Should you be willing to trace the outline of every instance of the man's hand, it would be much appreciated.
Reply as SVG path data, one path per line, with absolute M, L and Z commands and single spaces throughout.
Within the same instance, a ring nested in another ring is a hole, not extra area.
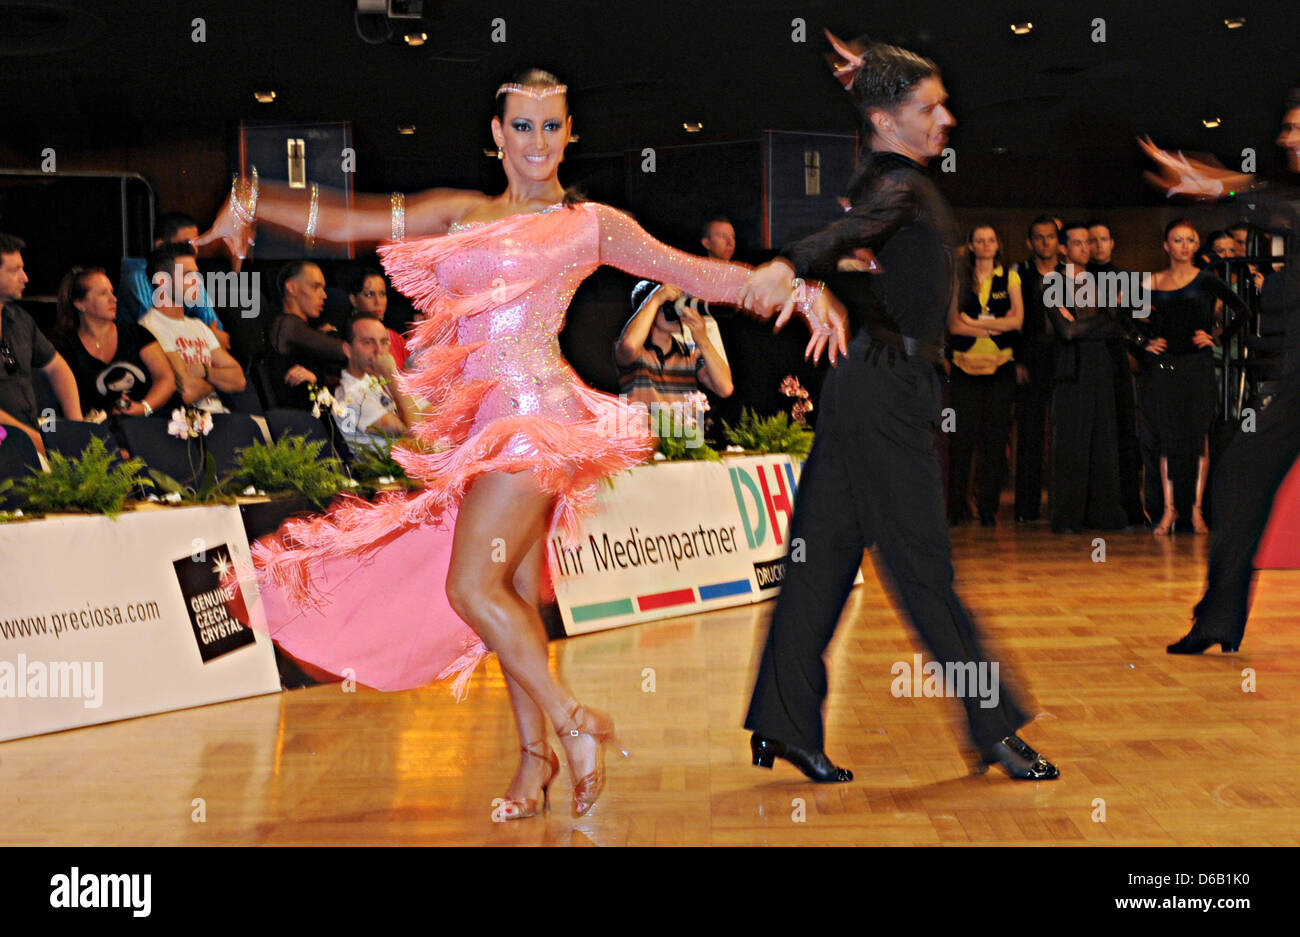
M 702 335 L 707 342 L 706 326 L 703 316 L 688 303 L 682 305 L 678 311 L 679 320 L 685 327 L 689 329 L 693 340 L 698 344 Z
M 230 335 L 226 332 L 212 327 L 212 330 L 220 345 L 225 351 L 230 351 L 231 341 Z
M 304 383 L 314 384 L 318 382 L 315 374 L 308 369 L 300 365 L 295 365 L 286 372 L 284 379 L 285 383 L 289 386 L 297 386 Z
M 395 359 L 391 353 L 385 353 L 376 357 L 375 364 L 377 376 L 390 380 L 394 380 L 398 370 Z
M 767 321 L 779 308 L 783 315 L 777 326 L 784 325 L 794 301 L 794 268 L 789 262 L 781 258 L 777 258 L 757 268 L 751 272 L 740 292 L 739 299 L 741 306 Z
M 682 296 L 682 291 L 678 288 L 669 284 L 662 284 L 655 292 L 654 296 L 664 304 L 672 303 Z

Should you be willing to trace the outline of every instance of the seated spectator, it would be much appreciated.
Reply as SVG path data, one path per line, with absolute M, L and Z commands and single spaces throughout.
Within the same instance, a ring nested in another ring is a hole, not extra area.
M 173 369 L 177 388 L 184 403 L 199 409 L 215 413 L 229 412 L 216 392 L 240 392 L 246 387 L 246 380 L 242 368 L 221 345 L 210 328 L 198 320 L 185 315 L 184 298 L 187 291 L 192 295 L 198 281 L 197 263 L 192 246 L 186 244 L 175 244 L 155 251 L 148 260 L 147 273 L 154 287 L 153 298 L 156 302 L 140 322 L 157 339 Z
M 119 324 L 116 320 L 117 303 L 110 280 L 103 269 L 75 267 L 64 276 L 59 292 L 55 346 L 74 372 L 81 403 L 88 419 L 96 409 L 113 421 L 122 416 L 150 416 L 157 410 L 168 410 L 176 388 L 174 376 L 165 354 L 151 332 L 136 323 Z
M 153 305 L 153 296 L 146 272 L 147 260 L 142 258 L 123 257 L 120 282 L 123 295 L 118 309 L 119 323 L 128 324 L 137 322 Z M 174 212 L 162 215 L 157 224 L 154 250 L 175 244 L 188 245 L 199 236 L 197 221 L 187 214 Z M 203 286 L 199 284 L 192 302 L 187 300 L 185 312 L 209 326 L 224 349 L 230 350 L 230 337 L 215 312 Z
M 352 307 L 354 315 L 364 315 L 376 318 L 383 322 L 387 307 L 387 283 L 383 274 L 375 268 L 365 267 L 353 278 L 348 288 L 349 301 Z M 401 334 L 395 330 L 387 328 L 392 356 L 398 369 L 406 368 L 408 353 L 405 340 Z
M 373 445 L 377 436 L 384 435 L 392 437 L 404 435 L 417 417 L 418 411 L 415 401 L 400 390 L 397 383 L 397 365 L 391 353 L 388 331 L 379 319 L 368 315 L 356 315 L 348 322 L 343 347 L 349 363 L 342 375 L 334 397 L 346 412 L 341 415 L 336 411 L 334 415 L 335 421 L 350 447 Z
M 67 363 L 39 329 L 33 319 L 17 302 L 22 296 L 28 281 L 21 252 L 27 247 L 21 239 L 0 232 L 0 424 L 15 428 L 29 436 L 39 453 L 44 455 L 45 449 L 39 429 L 39 417 L 32 375 L 34 367 L 45 371 L 65 419 L 82 420 L 82 412 L 75 378 Z
M 300 409 L 310 408 L 309 385 L 325 386 L 348 363 L 341 339 L 314 328 L 312 323 L 319 319 L 324 308 L 326 296 L 324 275 L 315 263 L 294 260 L 283 267 L 276 279 L 282 298 L 282 313 L 273 320 L 268 330 L 268 344 L 275 356 L 273 368 L 277 385 L 275 389 L 280 405 Z
M 620 393 L 635 403 L 658 404 L 680 408 L 679 421 L 691 420 L 703 426 L 702 416 L 695 409 L 701 385 L 722 398 L 729 397 L 733 389 L 730 369 L 709 340 L 703 317 L 690 305 L 682 302 L 683 294 L 674 286 L 642 281 L 633 289 L 632 300 L 636 311 L 626 325 L 615 346 L 614 355 L 619 371 Z M 683 343 L 674 335 L 683 324 L 696 340 L 690 344 Z

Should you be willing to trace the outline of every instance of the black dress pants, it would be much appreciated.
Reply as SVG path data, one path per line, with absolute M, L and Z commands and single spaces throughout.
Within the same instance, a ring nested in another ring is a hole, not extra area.
M 1248 617 L 1255 555 L 1269 518 L 1277 491 L 1300 454 L 1300 377 L 1287 382 L 1258 417 L 1254 432 L 1239 431 L 1227 448 L 1216 470 L 1214 488 L 1215 524 L 1211 532 L 1206 592 L 1194 610 L 1197 631 L 1209 637 L 1240 643 Z
M 1043 469 L 1046 435 L 1045 430 L 1052 391 L 1050 366 L 1045 362 L 1050 359 L 1050 345 L 1046 352 L 1032 343 L 1025 343 L 1027 359 L 1024 363 L 1029 373 L 1029 381 L 1015 389 L 1015 417 L 1017 437 L 1015 463 L 1015 501 L 1014 514 L 1017 519 L 1036 520 L 1040 517 L 1043 483 Z
M 1134 385 L 1127 348 L 1122 341 L 1116 340 L 1109 343 L 1114 375 L 1114 395 L 1116 406 L 1117 445 L 1121 506 L 1130 525 L 1143 525 L 1146 519 L 1141 496 L 1142 484 L 1142 460 L 1138 439 Z
M 868 343 L 861 333 L 850 345 L 848 358 L 831 370 L 823 387 L 821 420 L 801 476 L 789 534 L 792 551 L 801 542 L 805 551 L 801 563 L 788 560 L 785 580 L 775 608 L 745 726 L 753 732 L 814 751 L 824 749 L 822 708 L 828 689 L 823 654 L 832 637 L 866 549 L 877 547 L 877 568 L 892 585 L 906 615 L 935 661 L 979 664 L 988 660 L 970 617 L 953 590 L 953 572 L 940 468 L 932 429 L 939 414 L 940 382 L 933 365 L 916 359 L 889 364 L 883 354 L 873 363 L 865 358 Z M 985 750 L 1029 721 L 1009 690 L 1005 673 L 999 673 L 997 705 L 985 708 L 972 692 L 962 698 L 975 747 Z M 889 674 L 876 675 L 883 685 Z
M 972 458 L 978 449 L 976 476 L 976 505 L 980 519 L 996 516 L 1008 469 L 1007 450 L 1012 420 L 1012 407 L 1016 389 L 1015 364 L 1009 361 L 990 375 L 970 376 L 954 365 L 950 380 L 950 401 L 955 413 L 955 427 L 949 442 L 948 512 L 951 520 L 969 515 L 968 485 Z

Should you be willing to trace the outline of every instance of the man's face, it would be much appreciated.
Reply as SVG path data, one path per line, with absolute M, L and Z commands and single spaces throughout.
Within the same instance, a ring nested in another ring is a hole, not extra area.
M 1091 258 L 1093 262 L 1102 264 L 1110 262 L 1113 246 L 1113 241 L 1108 227 L 1104 225 L 1094 225 L 1088 229 L 1089 235 L 1089 246 Z
M 286 283 L 286 292 L 300 310 L 310 319 L 318 318 L 323 310 L 326 297 L 325 280 L 320 268 L 313 264 L 308 264 Z
M 1044 261 L 1054 260 L 1059 254 L 1059 238 L 1056 226 L 1052 223 L 1045 223 L 1032 226 L 1029 247 L 1037 258 Z
M 1212 243 L 1211 247 L 1215 255 L 1220 258 L 1230 258 L 1236 256 L 1235 243 L 1234 239 L 1230 236 L 1224 236 L 1215 239 Z
M 1277 142 L 1286 152 L 1287 169 L 1291 172 L 1300 173 L 1300 108 L 1295 108 L 1288 111 L 1284 118 Z
M 1083 267 L 1091 258 L 1089 243 L 1090 239 L 1088 229 L 1084 228 L 1073 228 L 1063 233 L 1066 239 L 1065 246 L 1066 259 L 1073 265 Z
M 735 239 L 734 228 L 730 223 L 718 221 L 710 224 L 708 236 L 702 239 L 702 243 L 711 257 L 729 262 L 735 254 Z
M 200 294 L 201 277 L 198 270 L 197 259 L 192 255 L 182 255 L 174 259 L 172 269 L 168 271 L 160 271 L 154 275 L 155 299 L 163 299 L 173 306 L 184 306 L 187 299 L 197 303 Z
M 24 270 L 23 260 L 20 252 L 0 254 L 0 303 L 14 301 L 21 298 L 28 282 L 28 278 Z
M 344 343 L 344 349 L 352 367 L 369 373 L 380 374 L 376 362 L 379 357 L 390 353 L 390 339 L 386 328 L 379 320 L 366 317 L 352 323 L 352 341 Z
M 356 294 L 349 294 L 349 299 L 354 309 L 357 313 L 376 317 L 382 319 L 386 311 L 387 301 L 386 283 L 382 276 L 370 276 L 364 281 L 361 292 Z
M 938 76 L 930 76 L 920 81 L 893 113 L 883 111 L 873 112 L 873 127 L 895 140 L 901 154 L 923 164 L 940 155 L 948 144 L 948 132 L 957 122 L 945 105 L 948 95 Z
M 1244 228 L 1238 228 L 1230 231 L 1229 233 L 1233 240 L 1236 252 L 1234 256 L 1243 257 L 1247 256 L 1247 250 L 1248 230 Z

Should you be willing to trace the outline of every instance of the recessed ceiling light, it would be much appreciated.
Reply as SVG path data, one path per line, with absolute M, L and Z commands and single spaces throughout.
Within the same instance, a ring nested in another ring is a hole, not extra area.
M 427 40 L 427 34 L 423 32 L 417 33 L 409 33 L 404 36 L 404 40 L 408 46 L 422 46 Z
M 702 131 L 703 126 L 702 122 L 683 122 L 683 128 L 690 133 L 694 133 Z
M 1026 21 L 1025 22 L 1013 23 L 1010 27 L 1012 32 L 1016 35 L 1027 35 L 1034 29 L 1032 22 Z
M 399 124 L 397 128 L 397 132 L 402 135 L 412 135 L 416 133 L 416 128 L 414 124 Z
M 1009 151 L 1007 146 L 997 145 L 992 148 L 992 153 L 996 155 L 1006 155 Z
M 266 91 L 255 91 L 254 96 L 255 100 L 260 103 L 272 103 L 276 98 L 276 92 L 272 90 L 268 90 Z
M 1221 119 L 1217 116 L 1212 118 L 1207 118 L 1202 120 L 1203 126 L 1208 129 L 1218 128 L 1221 123 Z
M 1230 30 L 1242 28 L 1246 23 L 1246 19 L 1243 17 L 1229 17 L 1224 20 L 1225 27 Z

